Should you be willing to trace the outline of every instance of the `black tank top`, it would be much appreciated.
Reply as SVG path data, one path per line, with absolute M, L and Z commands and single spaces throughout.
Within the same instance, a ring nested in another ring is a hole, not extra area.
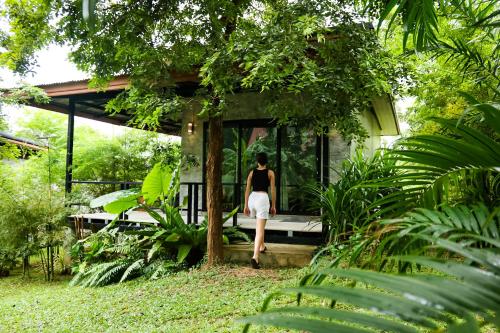
M 270 183 L 268 175 L 268 168 L 261 170 L 260 170 L 256 168 L 253 170 L 252 181 L 253 191 L 262 191 L 267 192 L 269 187 Z

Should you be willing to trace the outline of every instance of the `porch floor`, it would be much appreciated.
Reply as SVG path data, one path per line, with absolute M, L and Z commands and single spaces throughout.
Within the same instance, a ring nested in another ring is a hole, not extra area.
M 309 233 L 321 233 L 322 229 L 321 223 L 318 221 L 318 217 L 314 216 L 286 215 L 277 215 L 270 218 L 266 224 L 266 230 L 280 231 L 289 233 L 288 236 L 292 236 L 292 232 Z M 70 219 L 81 218 L 86 223 L 102 223 L 107 224 L 113 220 L 116 216 L 115 214 L 103 213 L 89 213 L 87 214 L 70 215 Z M 137 222 L 157 223 L 147 212 L 135 211 L 128 214 L 127 220 L 130 224 L 139 223 Z M 238 214 L 237 221 L 237 225 L 242 229 L 255 230 L 255 225 L 256 223 L 254 218 L 250 218 L 242 214 Z M 233 225 L 233 220 L 231 219 L 224 223 L 225 228 Z M 200 213 L 198 220 L 199 222 L 203 221 L 204 216 Z M 186 222 L 187 218 L 184 213 L 183 217 Z

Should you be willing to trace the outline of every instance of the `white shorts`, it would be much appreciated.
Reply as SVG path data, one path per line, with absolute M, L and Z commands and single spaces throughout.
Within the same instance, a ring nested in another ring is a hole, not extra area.
M 249 199 L 248 206 L 250 210 L 250 217 L 256 217 L 260 219 L 268 219 L 269 217 L 270 203 L 268 194 L 264 192 L 251 192 Z

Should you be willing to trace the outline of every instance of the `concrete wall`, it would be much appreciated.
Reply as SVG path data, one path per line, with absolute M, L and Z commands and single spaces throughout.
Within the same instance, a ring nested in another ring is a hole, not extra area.
M 357 148 L 361 146 L 360 144 L 346 142 L 334 129 L 328 134 L 329 138 L 330 169 L 329 178 L 330 183 L 335 183 L 339 178 L 338 172 L 342 166 L 342 161 L 353 156 Z M 366 157 L 374 156 L 373 155 L 376 149 L 380 147 L 381 138 L 380 135 L 380 128 L 376 118 L 372 112 L 365 112 L 360 119 L 361 123 L 367 131 L 369 136 L 362 145 Z
M 190 110 L 184 111 L 182 119 L 182 128 L 181 132 L 182 140 L 181 145 L 183 153 L 194 156 L 199 162 L 199 166 L 190 168 L 189 170 L 185 170 L 181 175 L 181 182 L 202 182 L 203 144 L 204 121 L 197 116 L 201 109 L 200 103 L 194 99 L 190 106 Z M 231 96 L 227 101 L 228 109 L 224 116 L 224 121 L 239 120 L 263 119 L 272 118 L 265 111 L 262 99 L 256 98 L 256 93 L 243 93 L 235 96 Z M 194 123 L 194 130 L 192 134 L 188 134 L 187 129 L 189 121 Z
M 181 178 L 182 182 L 202 182 L 203 144 L 203 121 L 197 115 L 200 110 L 200 104 L 195 100 L 190 104 L 190 109 L 184 112 L 182 122 L 182 150 L 184 154 L 188 154 L 196 158 L 200 166 L 190 168 L 182 173 Z M 224 121 L 237 120 L 264 119 L 272 118 L 265 111 L 262 99 L 256 97 L 256 93 L 245 93 L 232 96 L 227 102 L 228 106 L 228 110 L 224 117 Z M 345 142 L 336 131 L 332 131 L 328 134 L 329 138 L 330 172 L 330 182 L 335 182 L 338 178 L 337 173 L 333 170 L 339 170 L 343 160 L 352 156 L 357 146 L 349 142 Z M 374 113 L 367 112 L 361 116 L 361 122 L 368 132 L 369 137 L 364 144 L 367 156 L 371 156 L 376 149 L 380 146 L 380 128 Z M 194 131 L 191 135 L 187 133 L 187 125 L 190 121 L 194 123 Z

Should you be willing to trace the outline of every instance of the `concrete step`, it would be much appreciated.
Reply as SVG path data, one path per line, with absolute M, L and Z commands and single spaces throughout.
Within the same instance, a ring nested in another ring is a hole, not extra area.
M 259 257 L 259 262 L 262 268 L 273 267 L 305 267 L 309 264 L 313 256 L 313 252 L 318 247 L 311 245 L 281 244 L 275 243 L 266 243 L 267 248 L 265 253 L 261 253 Z M 226 262 L 250 265 L 250 261 L 253 255 L 253 244 L 244 243 L 224 245 L 224 256 Z

